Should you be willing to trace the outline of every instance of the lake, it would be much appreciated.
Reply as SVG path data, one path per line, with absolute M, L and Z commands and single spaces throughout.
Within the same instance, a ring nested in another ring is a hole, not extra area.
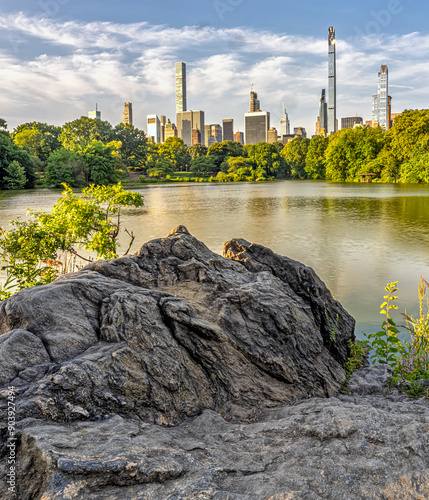
M 386 283 L 399 280 L 399 308 L 415 314 L 418 310 L 417 289 L 421 274 L 429 281 L 429 185 L 361 184 L 339 184 L 320 181 L 283 181 L 274 183 L 188 184 L 148 185 L 137 189 L 144 195 L 145 205 L 142 209 L 130 209 L 123 212 L 123 226 L 134 232 L 136 239 L 132 252 L 147 240 L 166 236 L 170 230 L 180 224 L 187 226 L 188 230 L 215 252 L 222 253 L 223 243 L 235 237 L 268 246 L 276 252 L 299 261 L 313 268 L 330 289 L 335 297 L 357 320 L 356 335 L 361 338 L 361 331 L 375 332 L 383 319 L 379 312 Z M 0 226 L 6 227 L 11 219 L 24 215 L 28 207 L 49 210 L 58 198 L 61 191 L 39 190 L 0 193 Z M 127 247 L 127 239 L 121 238 L 123 252 Z

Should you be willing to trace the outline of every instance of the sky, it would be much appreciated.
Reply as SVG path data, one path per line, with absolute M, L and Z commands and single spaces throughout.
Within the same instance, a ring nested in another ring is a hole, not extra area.
M 205 124 L 222 123 L 222 119 L 233 118 L 235 130 L 244 130 L 244 113 L 248 111 L 251 85 L 258 94 L 262 109 L 271 112 L 271 125 L 279 128 L 283 101 L 287 109 L 292 127 L 304 126 L 310 136 L 314 134 L 321 90 L 328 87 L 327 40 L 329 26 L 335 26 L 337 43 L 337 117 L 360 116 L 365 120 L 371 119 L 371 95 L 377 92 L 377 75 L 382 64 L 387 64 L 389 71 L 389 94 L 393 97 L 392 112 L 429 107 L 429 3 L 425 0 L 294 1 L 286 0 L 165 0 L 161 1 L 133 0 L 0 0 L 0 117 L 6 119 L 11 130 L 23 122 L 38 121 L 60 125 L 85 115 L 97 105 L 104 119 L 115 125 L 121 122 L 124 102 L 133 102 L 134 125 L 146 131 L 146 115 L 151 114 L 165 115 L 175 123 L 175 96 L 174 63 L 181 61 L 187 63 L 187 95 L 188 109 L 205 111 Z

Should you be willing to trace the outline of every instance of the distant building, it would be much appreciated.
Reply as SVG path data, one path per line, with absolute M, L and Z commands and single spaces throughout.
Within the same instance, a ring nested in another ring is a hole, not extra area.
M 122 123 L 125 124 L 133 125 L 133 118 L 132 103 L 128 102 L 129 103 L 124 103 L 124 109 L 122 117 Z
M 260 102 L 257 97 L 258 97 L 256 92 L 253 91 L 253 87 L 252 90 L 250 94 L 250 101 L 249 112 L 252 113 L 261 111 L 260 106 Z
M 234 142 L 237 142 L 243 145 L 244 143 L 244 134 L 245 133 L 237 131 L 239 132 L 234 133 Z
M 354 127 L 356 125 L 363 125 L 363 118 L 361 117 L 347 117 L 341 119 L 341 128 L 344 129 L 350 129 Z
M 326 136 L 328 131 L 328 111 L 326 97 L 326 93 L 325 89 L 322 89 L 322 93 L 319 102 L 319 113 L 316 124 L 316 135 L 321 135 Z
M 250 96 L 250 107 L 249 112 L 245 114 L 245 144 L 256 144 L 260 142 L 267 142 L 268 136 L 268 131 L 270 127 L 270 112 L 260 110 L 260 102 L 257 98 L 257 93 L 252 90 Z
M 205 126 L 205 138 L 204 136 L 205 144 L 208 148 L 209 147 L 213 144 L 222 142 L 222 127 L 218 124 L 213 124 Z
M 233 127 L 233 119 L 226 119 L 222 121 L 223 137 L 223 141 L 233 141 L 234 134 Z
M 95 119 L 100 119 L 101 121 L 101 113 L 98 109 L 98 105 L 96 103 L 96 110 L 92 110 L 88 112 L 88 118 Z
M 328 134 L 332 134 L 336 132 L 338 128 L 336 113 L 336 42 L 335 27 L 329 27 L 328 34 L 328 81 L 329 85 L 328 90 L 329 90 L 328 99 Z
M 171 137 L 178 137 L 177 129 L 175 124 L 173 123 L 171 123 L 170 119 L 167 119 L 167 121 L 165 125 L 164 134 L 164 139 L 166 140 Z
M 161 114 L 160 121 L 160 141 L 161 143 L 165 142 L 165 130 L 166 120 L 166 116 L 162 115 Z
M 278 138 L 278 133 L 276 128 L 272 127 L 270 127 L 267 133 L 267 142 L 271 144 L 276 143 Z
M 294 135 L 300 137 L 305 138 L 307 137 L 307 133 L 305 128 L 303 127 L 297 127 L 295 128 L 294 129 Z
M 283 144 L 284 145 L 300 136 L 293 134 L 287 134 L 289 135 L 284 135 L 281 137 L 281 141 Z
M 178 113 L 187 112 L 186 84 L 186 64 L 182 62 L 175 63 L 175 76 L 176 98 L 176 114 Z
M 372 120 L 367 120 L 369 121 L 365 121 L 365 126 L 369 128 L 372 128 L 373 124 Z
M 193 129 L 192 132 L 192 145 L 201 144 L 201 131 L 197 129 Z
M 388 69 L 387 65 L 382 65 L 379 73 L 378 74 L 378 93 L 372 96 L 372 118 L 373 122 L 377 121 L 379 126 L 387 130 L 390 128 L 389 111 L 388 79 Z
M 147 118 L 147 135 L 148 137 L 152 142 L 159 143 L 161 142 L 161 132 L 160 121 L 157 115 L 153 114 L 155 115 L 148 115 Z
M 192 130 L 198 130 L 203 131 L 205 127 L 204 120 L 204 111 L 185 111 L 187 112 L 176 113 L 176 123 L 178 132 L 178 136 L 182 139 L 187 146 L 192 145 Z M 203 137 L 200 138 L 203 140 Z
M 280 122 L 280 134 L 281 136 L 290 134 L 290 123 L 286 109 L 284 103 L 283 104 L 283 109 L 282 116 Z

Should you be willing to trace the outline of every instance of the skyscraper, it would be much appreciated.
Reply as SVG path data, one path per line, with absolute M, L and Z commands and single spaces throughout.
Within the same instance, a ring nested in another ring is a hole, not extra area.
M 287 114 L 285 106 L 283 101 L 283 111 L 280 123 L 280 134 L 281 138 L 284 135 L 289 135 L 290 133 L 290 122 Z
M 257 98 L 256 92 L 253 92 L 253 86 L 250 95 L 250 108 L 248 113 L 245 113 L 245 144 L 256 144 L 259 142 L 267 142 L 267 134 L 270 127 L 270 112 L 260 110 L 260 102 Z
M 101 113 L 98 109 L 98 104 L 96 104 L 96 110 L 92 110 L 88 112 L 88 118 L 95 119 L 100 119 L 101 121 Z
M 233 141 L 234 132 L 233 131 L 233 119 L 226 119 L 222 121 L 223 137 L 223 141 Z
M 147 115 L 147 135 L 148 139 L 152 141 L 152 142 L 159 143 L 161 142 L 161 130 L 159 117 L 155 114 L 151 115 Z
M 201 140 L 203 141 L 204 122 L 205 120 L 204 115 L 204 111 L 184 111 L 176 114 L 176 120 L 178 135 L 185 143 L 188 146 L 192 145 L 192 130 L 199 130 L 201 133 Z
M 132 103 L 128 102 L 129 103 L 124 103 L 123 120 L 123 124 L 128 124 L 133 125 L 133 118 Z
M 186 64 L 182 62 L 175 63 L 175 75 L 176 97 L 176 113 L 181 113 L 187 111 L 186 86 Z
M 325 89 L 322 89 L 321 97 L 319 103 L 319 113 L 316 128 L 316 135 L 322 135 L 326 136 L 328 129 L 328 113 L 327 106 Z
M 328 55 L 329 59 L 328 68 L 329 93 L 328 96 L 328 133 L 331 134 L 337 132 L 336 104 L 336 48 L 335 27 L 330 27 L 328 33 Z
M 372 95 L 372 116 L 373 122 L 377 121 L 379 126 L 385 128 L 386 130 L 390 128 L 389 111 L 388 79 L 388 69 L 386 65 L 382 65 L 381 70 L 378 74 L 378 94 Z
M 209 147 L 213 144 L 217 142 L 218 143 L 222 142 L 222 127 L 218 124 L 213 124 L 209 125 L 206 125 L 205 128 L 204 132 L 205 138 L 204 138 L 206 147 Z

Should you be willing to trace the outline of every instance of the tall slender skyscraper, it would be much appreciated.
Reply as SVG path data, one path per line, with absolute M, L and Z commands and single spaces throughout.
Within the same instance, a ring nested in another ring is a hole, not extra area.
M 290 122 L 287 114 L 285 106 L 283 101 L 283 110 L 281 119 L 280 124 L 280 135 L 281 137 L 285 135 L 290 135 Z
M 384 127 L 386 130 L 390 128 L 389 111 L 388 79 L 388 70 L 387 65 L 382 65 L 381 70 L 378 74 L 378 94 L 373 95 L 372 111 L 372 115 L 373 123 L 378 122 L 379 127 Z
M 331 134 L 337 132 L 336 104 L 336 48 L 335 27 L 330 27 L 328 33 L 328 55 L 329 59 L 328 68 L 329 91 L 328 98 L 328 133 Z
M 186 64 L 182 62 L 175 63 L 175 73 L 176 95 L 176 113 L 181 113 L 187 111 L 186 92 Z
M 317 123 L 318 125 L 318 130 L 316 130 L 316 135 L 322 135 L 326 136 L 328 131 L 328 112 L 326 98 L 326 93 L 325 89 L 322 89 L 321 97 L 319 103 L 319 114 Z
M 128 124 L 133 125 L 133 118 L 132 103 L 128 102 L 126 103 L 124 103 L 123 120 L 123 124 Z

